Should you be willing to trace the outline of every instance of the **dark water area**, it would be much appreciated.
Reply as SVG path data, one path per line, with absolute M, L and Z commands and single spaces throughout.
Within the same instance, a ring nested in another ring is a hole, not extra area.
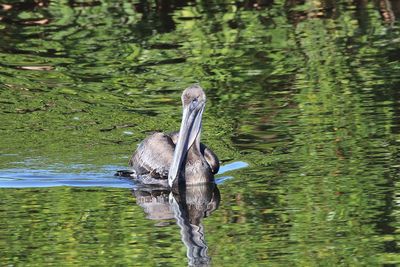
M 234 1 L 30 1 L 0 1 L 0 266 L 350 266 L 397 266 L 400 262 L 400 194 L 397 189 L 400 185 L 400 3 L 394 0 Z M 180 93 L 192 83 L 200 83 L 207 95 L 207 106 L 203 118 L 202 141 L 218 155 L 223 167 L 216 177 L 217 187 L 196 189 L 177 196 L 165 190 L 142 188 L 130 180 L 113 176 L 116 170 L 127 168 L 129 157 L 143 138 L 153 131 L 173 131 L 179 129 L 181 118 Z

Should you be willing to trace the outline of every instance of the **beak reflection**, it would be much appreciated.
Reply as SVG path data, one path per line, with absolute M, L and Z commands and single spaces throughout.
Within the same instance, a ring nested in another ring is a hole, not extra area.
M 195 185 L 177 188 L 174 192 L 164 189 L 139 188 L 132 191 L 136 198 L 137 204 L 143 208 L 146 214 L 148 219 L 159 221 L 157 225 L 162 226 L 168 219 L 175 218 L 177 224 L 180 228 L 181 238 L 187 249 L 187 255 L 189 266 L 208 266 L 212 263 L 208 253 L 208 247 L 205 240 L 205 231 L 202 223 L 202 219 L 209 216 L 219 207 L 220 199 L 220 192 L 215 183 L 209 183 L 211 184 Z

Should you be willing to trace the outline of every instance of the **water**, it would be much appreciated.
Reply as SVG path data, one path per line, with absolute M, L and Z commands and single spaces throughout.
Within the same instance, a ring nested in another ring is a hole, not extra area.
M 91 2 L 63 1 L 10 1 L 0 5 L 0 260 L 2 266 L 186 266 L 194 261 L 193 245 L 181 239 L 198 231 L 205 235 L 196 251 L 205 252 L 212 266 L 395 266 L 400 264 L 399 243 L 400 212 L 399 205 L 400 129 L 399 74 L 400 36 L 399 27 L 400 7 L 397 1 L 216 1 L 212 3 L 171 1 L 153 2 L 99 0 Z M 198 81 L 205 88 L 208 99 L 203 124 L 202 141 L 216 152 L 224 166 L 217 177 L 219 197 L 214 189 L 199 190 L 208 206 L 207 218 L 195 217 L 197 222 L 191 225 L 196 209 L 189 205 L 199 193 L 187 193 L 186 203 L 169 192 L 143 190 L 131 181 L 112 176 L 116 170 L 126 168 L 129 157 L 139 142 L 151 131 L 171 131 L 180 128 L 180 94 L 184 88 Z

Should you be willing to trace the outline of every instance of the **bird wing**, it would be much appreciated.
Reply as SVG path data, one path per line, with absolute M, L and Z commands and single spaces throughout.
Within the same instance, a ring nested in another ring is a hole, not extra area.
M 219 160 L 215 153 L 210 149 L 203 144 L 201 142 L 200 145 L 201 152 L 209 165 L 213 174 L 214 174 L 218 173 L 220 165 Z
M 172 163 L 174 153 L 175 145 L 172 140 L 170 136 L 163 133 L 158 132 L 154 133 L 141 142 L 137 149 L 132 156 L 129 162 L 129 164 L 135 171 L 137 175 L 146 174 L 151 174 L 151 176 L 162 178 L 167 178 L 169 169 Z

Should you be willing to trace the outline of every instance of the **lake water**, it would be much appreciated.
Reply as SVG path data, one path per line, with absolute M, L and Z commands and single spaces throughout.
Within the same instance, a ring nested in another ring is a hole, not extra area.
M 48 1 L 9 1 L 0 5 L 0 266 L 361 266 L 395 266 L 400 263 L 400 52 L 400 3 L 395 0 L 357 1 L 297 0 L 225 1 Z M 181 113 L 180 95 L 182 90 L 193 83 L 200 83 L 207 93 L 207 107 L 204 115 L 202 139 L 220 158 L 223 167 L 216 177 L 219 187 L 205 188 L 186 192 L 186 200 L 164 190 L 142 189 L 130 180 L 114 177 L 115 170 L 126 169 L 129 158 L 139 142 L 152 131 L 171 131 L 179 129 Z

